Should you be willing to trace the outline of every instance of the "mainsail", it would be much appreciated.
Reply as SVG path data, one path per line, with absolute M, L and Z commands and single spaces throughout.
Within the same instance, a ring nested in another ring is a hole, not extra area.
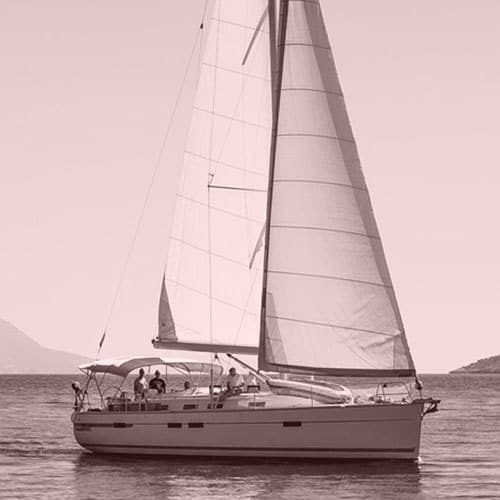
M 178 192 L 166 271 L 166 278 L 172 314 L 175 319 L 177 338 L 170 338 L 160 330 L 156 346 L 160 347 L 208 350 L 211 343 L 221 351 L 229 345 L 242 344 L 248 346 L 232 352 L 257 352 L 257 333 L 259 328 L 263 254 L 259 240 L 265 220 L 265 215 L 271 119 L 271 86 L 270 82 L 268 0 L 215 0 L 200 72 L 197 95 L 192 111 L 192 120 L 184 156 L 182 175 Z
M 414 369 L 365 182 L 362 174 L 356 149 L 318 0 L 281 1 L 278 56 L 278 78 L 279 106 L 274 137 L 276 152 L 271 161 L 268 238 L 266 252 L 261 339 L 259 365 L 260 369 L 309 373 L 364 375 L 414 375 Z

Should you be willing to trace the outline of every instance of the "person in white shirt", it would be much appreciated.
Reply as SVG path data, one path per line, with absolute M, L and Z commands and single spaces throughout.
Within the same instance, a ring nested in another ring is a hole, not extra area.
M 145 397 L 145 395 L 147 388 L 147 384 L 145 376 L 145 372 L 143 368 L 142 367 L 139 371 L 139 375 L 134 381 L 134 387 L 135 401 L 139 401 Z
M 237 373 L 235 368 L 231 367 L 228 374 L 226 378 L 226 390 L 222 393 L 220 401 L 232 395 L 241 393 L 244 387 L 245 383 L 243 377 Z

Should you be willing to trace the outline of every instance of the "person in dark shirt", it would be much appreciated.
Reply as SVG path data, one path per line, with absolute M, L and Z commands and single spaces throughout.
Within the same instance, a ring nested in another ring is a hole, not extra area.
M 166 383 L 160 376 L 160 371 L 156 369 L 155 373 L 155 377 L 149 381 L 149 388 L 157 390 L 158 393 L 165 393 L 166 391 Z

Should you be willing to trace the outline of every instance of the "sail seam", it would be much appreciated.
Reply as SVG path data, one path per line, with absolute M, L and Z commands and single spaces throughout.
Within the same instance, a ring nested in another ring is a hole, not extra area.
M 392 286 L 382 283 L 370 282 L 366 281 L 347 278 L 337 276 L 321 275 L 309 273 L 304 273 L 287 271 L 269 270 L 268 268 L 268 273 L 269 273 L 298 276 L 315 278 L 336 280 L 345 281 L 365 285 L 385 288 L 392 289 Z
M 266 317 L 280 320 L 294 322 L 305 324 L 309 324 L 319 326 L 323 326 L 331 328 L 337 328 L 347 330 L 360 332 L 374 334 L 392 338 L 396 336 L 401 334 L 401 332 L 394 334 L 383 332 L 371 330 L 357 328 L 339 325 L 327 323 L 311 321 L 292 318 L 283 317 L 274 315 L 269 315 Z
M 173 279 L 166 277 L 166 281 L 170 282 L 177 286 L 181 287 L 208 298 L 210 297 L 210 295 L 200 290 Z M 212 300 L 244 312 L 249 315 L 256 316 L 256 314 L 243 308 L 236 305 L 213 296 Z M 177 325 L 182 326 L 180 323 Z
M 370 239 L 380 240 L 380 236 L 371 235 L 363 233 L 359 233 L 357 232 L 331 228 L 326 228 L 310 226 L 301 226 L 281 225 L 277 225 L 271 224 L 271 227 L 281 229 L 299 229 L 308 230 L 323 231 L 340 233 L 369 238 Z
M 217 160 L 212 160 L 213 163 L 222 165 L 223 166 L 237 170 L 263 177 L 267 176 L 261 172 L 255 170 L 249 169 L 242 167 Z M 192 152 L 194 151 L 185 150 L 184 153 L 192 156 L 197 157 L 206 161 L 210 161 L 210 158 L 198 153 Z
M 254 26 L 248 26 L 238 23 L 231 21 L 226 20 L 212 17 L 210 20 L 219 22 L 225 24 L 238 27 L 254 32 L 258 32 L 266 34 L 270 33 L 269 32 L 261 28 L 256 29 L 256 27 Z
M 319 4 L 318 0 L 287 0 L 290 2 L 297 2 L 308 3 L 312 5 L 319 5 Z
M 210 206 L 210 208 L 208 204 L 180 194 L 177 194 L 176 197 L 180 198 L 185 200 L 211 209 L 229 215 L 245 220 L 256 223 L 260 224 L 263 222 L 252 218 L 246 217 L 242 215 L 219 208 L 218 207 Z
M 307 88 L 301 87 L 290 87 L 288 88 L 284 88 L 283 87 L 282 92 L 287 91 L 298 91 L 309 92 L 322 93 L 326 94 L 333 95 L 344 98 L 344 95 L 341 93 L 324 89 Z
M 171 240 L 175 241 L 199 251 L 207 254 L 210 253 L 208 250 L 201 247 L 188 242 L 187 241 L 177 237 L 171 236 Z M 216 257 L 241 266 L 248 268 L 248 264 L 240 261 L 236 260 L 230 258 L 214 252 L 211 252 L 212 255 Z
M 265 130 L 269 130 L 269 128 L 259 124 L 253 122 L 247 121 L 227 115 L 209 110 L 195 106 L 193 106 L 193 109 L 197 111 L 206 113 L 210 115 L 216 116 L 222 118 L 228 119 L 228 120 L 263 129 Z
M 355 141 L 351 139 L 346 139 L 334 136 L 318 134 L 308 133 L 301 133 L 295 132 L 297 133 L 279 133 L 278 136 L 281 137 L 314 137 L 327 139 L 331 139 L 350 143 L 355 144 Z
M 250 73 L 246 73 L 234 70 L 221 66 L 215 65 L 210 63 L 204 62 L 203 65 L 209 67 L 230 73 L 236 74 L 242 76 L 251 78 L 262 81 L 268 83 L 271 81 L 267 78 L 266 78 L 256 75 Z
M 355 190 L 363 191 L 367 192 L 367 188 L 355 186 L 348 184 L 329 181 L 325 181 L 310 179 L 275 179 L 274 182 L 277 183 L 302 183 L 328 185 L 343 187 L 348 188 Z
M 321 49 L 330 51 L 332 49 L 328 46 L 325 46 L 314 44 L 303 42 L 288 42 L 284 45 L 288 46 L 303 46 Z

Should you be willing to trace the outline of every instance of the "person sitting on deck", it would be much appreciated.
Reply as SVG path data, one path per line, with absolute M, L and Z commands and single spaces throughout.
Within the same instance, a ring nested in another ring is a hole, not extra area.
M 149 389 L 153 389 L 157 391 L 159 394 L 167 392 L 166 391 L 166 382 L 160 376 L 160 371 L 156 369 L 155 373 L 155 377 L 149 381 Z
M 233 395 L 240 394 L 244 387 L 245 383 L 243 377 L 237 373 L 235 368 L 231 367 L 228 375 L 226 379 L 226 389 L 221 395 L 220 401 L 228 397 Z
M 138 377 L 134 380 L 134 390 L 135 400 L 137 401 L 143 399 L 144 399 L 146 390 L 147 390 L 147 383 L 145 377 L 145 372 L 143 368 L 140 368 Z

